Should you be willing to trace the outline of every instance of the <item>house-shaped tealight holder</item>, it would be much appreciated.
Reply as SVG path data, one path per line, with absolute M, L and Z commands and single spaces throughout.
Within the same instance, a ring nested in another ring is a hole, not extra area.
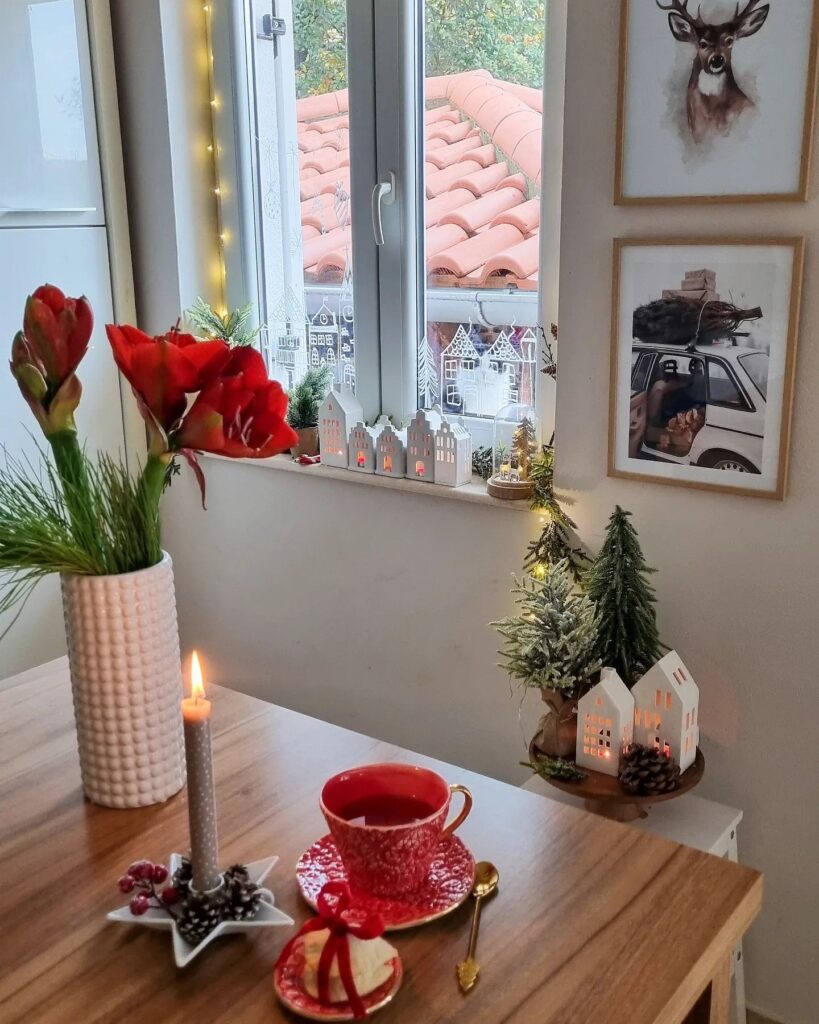
M 439 411 L 433 410 L 418 410 L 407 428 L 406 473 L 408 479 L 425 481 L 431 483 L 435 482 L 435 435 L 442 423 L 442 417 Z
M 444 420 L 434 435 L 435 445 L 435 463 L 434 478 L 436 483 L 452 487 L 458 487 L 470 482 L 472 474 L 472 449 L 471 436 L 463 424 Z
M 331 389 L 319 407 L 318 422 L 321 458 L 323 464 L 343 468 L 348 468 L 348 441 L 351 431 L 355 424 L 364 419 L 362 406 L 353 393 L 347 387 L 339 390 Z
M 699 689 L 691 674 L 675 651 L 671 651 L 652 667 L 634 686 L 631 691 L 635 701 L 634 742 L 661 750 L 678 761 L 682 773 L 694 763 L 699 740 L 698 709 Z
M 375 471 L 377 475 L 403 478 L 406 473 L 406 431 L 398 431 L 390 424 L 385 424 L 376 441 L 376 466 Z
M 577 720 L 576 765 L 613 776 L 618 776 L 621 755 L 624 747 L 632 742 L 635 702 L 633 696 L 615 669 L 603 667 L 600 681 L 578 701 Z

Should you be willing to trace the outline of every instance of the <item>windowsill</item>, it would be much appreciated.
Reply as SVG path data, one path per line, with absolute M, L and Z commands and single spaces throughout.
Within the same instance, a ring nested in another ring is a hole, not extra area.
M 306 466 L 300 465 L 288 455 L 280 455 L 267 459 L 248 459 L 238 460 L 206 454 L 206 458 L 265 469 L 299 474 L 305 477 L 328 481 L 332 480 L 355 485 L 363 485 L 436 498 L 466 502 L 511 511 L 530 512 L 530 501 L 506 501 L 494 498 L 487 493 L 484 481 L 473 475 L 472 482 L 457 488 L 416 481 L 405 478 L 396 478 L 357 472 L 321 464 Z

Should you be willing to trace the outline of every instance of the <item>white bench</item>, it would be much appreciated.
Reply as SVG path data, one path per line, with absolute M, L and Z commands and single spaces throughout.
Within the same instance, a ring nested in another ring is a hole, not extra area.
M 664 802 L 650 808 L 648 817 L 630 822 L 627 825 L 734 862 L 738 862 L 737 831 L 743 815 L 741 810 L 724 805 L 691 794 L 687 794 L 677 799 Z M 742 947 L 740 943 L 733 954 L 733 1007 L 736 1024 L 746 1024 L 747 1020 Z M 583 808 L 582 799 L 560 791 L 537 776 L 533 776 L 522 787 L 527 790 L 569 805 Z

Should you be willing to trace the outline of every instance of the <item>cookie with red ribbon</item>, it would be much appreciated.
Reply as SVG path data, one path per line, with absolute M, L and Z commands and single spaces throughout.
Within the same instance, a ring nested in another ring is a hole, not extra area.
M 397 952 L 383 937 L 384 923 L 379 915 L 350 919 L 351 899 L 349 887 L 344 882 L 330 882 L 323 887 L 317 901 L 318 916 L 308 921 L 283 949 L 274 969 L 274 978 L 278 995 L 291 1009 L 316 1019 L 363 1019 L 391 998 L 401 981 L 401 964 Z

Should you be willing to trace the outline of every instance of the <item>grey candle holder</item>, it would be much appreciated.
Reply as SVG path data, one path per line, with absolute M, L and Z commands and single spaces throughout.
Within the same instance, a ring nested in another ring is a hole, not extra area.
M 258 911 L 252 918 L 244 920 L 225 919 L 221 921 L 195 945 L 187 941 L 180 932 L 177 922 L 167 911 L 152 907 L 140 916 L 133 915 L 128 905 L 106 914 L 109 921 L 171 931 L 173 952 L 176 966 L 182 969 L 197 956 L 212 942 L 221 936 L 243 932 L 250 932 L 258 928 L 293 925 L 294 920 L 275 906 L 273 893 L 268 889 L 262 889 L 262 901 Z M 248 864 L 247 869 L 250 880 L 260 887 L 279 859 L 275 856 Z M 169 859 L 169 869 L 171 878 L 182 865 L 183 857 L 180 853 L 172 853 Z

